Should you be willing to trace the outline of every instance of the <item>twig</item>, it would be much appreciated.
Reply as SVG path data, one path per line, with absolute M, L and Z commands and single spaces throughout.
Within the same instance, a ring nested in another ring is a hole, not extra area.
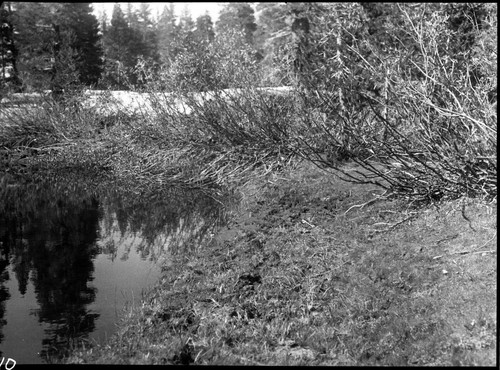
M 481 251 L 461 251 L 449 253 L 444 255 L 440 255 L 433 257 L 434 261 L 436 259 L 442 258 L 443 256 L 450 255 L 454 255 L 461 254 L 459 255 L 472 254 L 477 254 L 490 253 L 494 253 L 497 251 L 495 250 L 485 250 Z
M 317 227 L 316 226 L 310 223 L 304 219 L 302 219 L 302 223 L 304 223 L 308 225 L 313 228 Z
M 459 254 L 463 255 L 468 254 L 477 254 L 488 253 L 492 253 L 497 252 L 494 250 L 487 250 L 483 251 L 461 251 L 450 253 L 450 255 Z
M 364 208 L 364 206 L 370 205 L 371 204 L 378 200 L 382 199 L 383 198 L 388 198 L 383 195 L 388 192 L 386 191 L 380 195 L 376 196 L 374 199 L 370 200 L 365 203 L 351 206 L 344 214 L 345 215 L 352 209 L 356 207 L 360 207 L 360 210 Z
M 391 224 L 391 226 L 385 229 L 379 230 L 373 230 L 374 233 L 378 233 L 385 232 L 389 231 L 393 229 L 399 225 L 413 218 L 418 214 L 417 212 L 413 212 L 409 216 L 402 220 L 393 224 Z M 377 223 L 373 225 L 377 225 L 384 224 L 386 223 Z
M 471 250 L 469 251 L 462 251 L 454 252 L 446 254 L 447 255 L 452 255 L 459 254 L 463 255 L 468 254 L 473 254 L 490 253 L 494 253 L 495 251 L 496 250 L 477 251 Z M 488 244 L 493 240 L 496 238 L 497 234 L 495 231 L 495 235 L 485 243 L 479 247 L 481 248 L 485 247 Z M 444 256 L 445 255 L 440 255 L 433 257 L 433 259 L 438 259 Z
M 497 234 L 496 230 L 494 236 L 481 246 L 480 248 L 482 248 L 488 244 L 493 240 L 496 239 Z

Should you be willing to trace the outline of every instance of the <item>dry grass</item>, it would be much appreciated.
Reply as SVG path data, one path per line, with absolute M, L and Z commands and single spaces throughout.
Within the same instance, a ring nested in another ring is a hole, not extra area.
M 231 187 L 243 183 L 256 176 L 263 176 L 284 165 L 290 160 L 292 155 L 285 145 L 280 145 L 282 132 L 277 132 L 275 137 L 266 138 L 264 129 L 273 118 L 282 113 L 283 108 L 273 100 L 274 94 L 264 90 L 252 90 L 244 92 L 217 91 L 210 94 L 186 94 L 178 96 L 189 104 L 191 115 L 173 108 L 164 101 L 157 102 L 158 94 L 141 94 L 143 102 L 138 101 L 140 95 L 123 96 L 111 93 L 97 95 L 96 107 L 84 94 L 69 96 L 63 105 L 47 98 L 36 105 L 19 103 L 14 108 L 2 105 L 0 111 L 6 120 L 0 131 L 0 168 L 9 168 L 10 172 L 20 171 L 39 173 L 43 176 L 63 169 L 68 172 L 82 171 L 100 173 L 137 188 L 161 188 L 164 184 L 213 190 L 222 186 Z M 140 108 L 131 113 L 127 110 L 114 111 L 120 99 L 138 102 Z M 144 101 L 147 95 L 156 103 L 153 115 Z M 286 116 L 273 126 L 279 129 L 286 125 Z
M 400 200 L 384 198 L 380 189 L 372 185 L 354 185 L 343 182 L 303 163 L 288 172 L 247 183 L 242 189 L 242 206 L 233 213 L 232 221 L 217 234 L 209 244 L 193 248 L 192 253 L 176 254 L 165 268 L 163 280 L 147 297 L 142 306 L 125 314 L 118 333 L 107 345 L 76 352 L 68 361 L 75 363 L 155 363 L 248 365 L 495 365 L 496 358 L 496 203 L 489 204 L 463 199 L 440 204 L 430 208 L 410 209 Z

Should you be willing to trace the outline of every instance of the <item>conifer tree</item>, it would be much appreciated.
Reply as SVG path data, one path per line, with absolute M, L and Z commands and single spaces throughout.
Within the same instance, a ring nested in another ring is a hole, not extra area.
M 14 41 L 18 47 L 19 53 L 17 60 L 19 75 L 25 87 L 37 89 L 46 89 L 55 83 L 72 84 L 79 82 L 88 85 L 95 85 L 100 78 L 103 63 L 97 19 L 93 16 L 90 3 L 27 3 L 17 2 L 12 4 L 13 15 L 12 20 L 15 31 Z M 75 75 L 79 77 L 75 81 Z
M 190 51 L 197 46 L 195 46 L 194 36 L 195 28 L 195 23 L 192 18 L 191 12 L 186 5 L 182 10 L 179 19 L 179 24 L 177 40 L 178 50 L 181 52 Z
M 175 9 L 173 3 L 168 4 L 170 5 L 164 7 L 163 12 L 162 12 L 158 21 L 158 49 L 160 56 L 162 62 L 168 64 L 171 60 L 175 59 L 176 51 L 175 41 L 178 36 L 179 28 L 176 23 Z
M 134 58 L 129 49 L 129 44 L 132 37 L 132 30 L 129 26 L 124 14 L 119 4 L 115 4 L 112 15 L 111 22 L 104 39 L 105 53 L 105 61 L 106 59 L 105 69 L 106 83 L 117 88 L 126 88 L 127 69 L 132 67 L 136 64 Z
M 132 3 L 127 3 L 126 14 L 126 19 L 130 28 L 136 28 L 137 26 L 138 18 L 135 10 Z
M 246 42 L 250 45 L 254 45 L 254 32 L 256 31 L 257 27 L 255 20 L 254 10 L 250 4 L 242 2 L 244 3 L 227 3 L 220 13 L 218 21 L 216 23 L 216 33 L 220 33 L 227 29 L 230 29 L 243 32 Z
M 199 42 L 206 42 L 211 43 L 214 39 L 215 35 L 213 27 L 213 23 L 210 16 L 207 11 L 204 15 L 199 16 L 196 20 L 195 39 Z
M 131 3 L 127 3 L 127 19 L 129 27 L 132 29 L 134 37 L 130 41 L 130 49 L 136 56 L 152 62 L 156 62 L 159 60 L 158 49 L 157 34 L 155 25 L 151 17 L 151 12 L 147 3 L 140 3 L 138 8 L 132 8 Z
M 30 90 L 48 89 L 50 84 L 50 71 L 52 67 L 54 32 L 51 23 L 52 18 L 51 11 L 48 4 L 16 2 L 11 4 L 12 14 L 11 13 L 12 24 L 15 31 L 14 39 L 18 52 L 16 63 L 23 89 Z
M 102 35 L 106 35 L 107 31 L 108 21 L 108 16 L 106 11 L 104 9 L 99 15 L 99 23 Z
M 103 51 L 100 44 L 100 39 L 98 21 L 92 13 L 91 3 L 62 3 L 62 7 L 60 11 L 62 20 L 60 21 L 64 28 L 71 30 L 74 36 L 74 40 L 70 47 L 74 49 L 78 55 L 76 66 L 79 76 L 80 82 L 86 85 L 96 85 L 101 75 L 103 68 Z

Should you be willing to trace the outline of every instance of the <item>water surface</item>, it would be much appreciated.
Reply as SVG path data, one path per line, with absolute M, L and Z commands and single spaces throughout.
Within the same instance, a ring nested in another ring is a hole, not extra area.
M 0 175 L 0 356 L 13 359 L 18 363 L 43 363 L 64 355 L 71 346 L 82 341 L 103 341 L 114 333 L 119 314 L 123 309 L 140 302 L 143 292 L 157 282 L 161 272 L 161 264 L 173 253 L 181 253 L 199 244 L 211 234 L 223 218 L 220 204 L 209 197 L 192 191 L 171 190 L 153 194 L 139 194 L 115 191 L 97 194 L 77 184 L 34 183 Z

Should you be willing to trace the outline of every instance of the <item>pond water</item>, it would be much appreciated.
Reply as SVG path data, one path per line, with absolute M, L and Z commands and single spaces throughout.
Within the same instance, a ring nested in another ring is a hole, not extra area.
M 224 217 L 220 203 L 200 193 L 177 190 L 165 191 L 160 194 L 144 194 L 109 192 L 97 195 L 76 185 L 64 186 L 48 183 L 36 183 L 13 181 L 0 176 L 0 355 L 14 360 L 18 363 L 44 363 L 61 356 L 74 344 L 83 341 L 96 341 L 101 343 L 113 334 L 120 312 L 140 302 L 143 292 L 156 283 L 160 276 L 162 263 L 173 253 L 180 253 L 201 243 L 211 235 Z

